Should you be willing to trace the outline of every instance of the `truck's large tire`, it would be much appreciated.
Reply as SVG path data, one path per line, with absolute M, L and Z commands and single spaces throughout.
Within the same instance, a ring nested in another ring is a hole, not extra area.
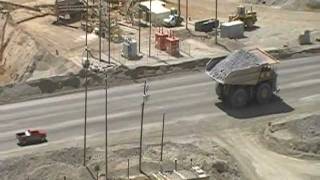
M 245 88 L 239 87 L 240 88 L 235 88 L 231 94 L 229 98 L 230 105 L 234 108 L 238 108 L 245 107 L 247 105 L 249 98 L 248 93 Z
M 249 30 L 253 28 L 254 27 L 254 23 L 253 20 L 249 19 L 247 20 L 246 21 L 246 28 Z
M 219 83 L 216 83 L 215 89 L 216 95 L 217 95 L 219 99 L 223 100 L 223 85 Z
M 270 102 L 271 99 L 273 94 L 271 85 L 268 83 L 263 83 L 259 85 L 256 92 L 256 99 L 259 104 L 265 104 L 269 102 Z
M 27 144 L 27 142 L 26 141 L 22 141 L 17 144 L 21 146 L 26 146 Z
M 41 143 L 43 143 L 47 141 L 45 137 L 42 137 L 41 139 Z

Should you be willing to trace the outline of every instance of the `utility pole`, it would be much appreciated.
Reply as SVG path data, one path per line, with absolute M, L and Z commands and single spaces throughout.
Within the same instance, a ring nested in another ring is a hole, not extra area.
M 149 26 L 150 24 L 149 33 L 149 57 L 151 57 L 151 41 L 152 37 L 151 39 L 152 27 L 152 19 L 151 21 L 152 15 L 152 0 L 149 0 L 150 4 L 149 20 Z
M 127 168 L 127 176 L 129 180 L 130 178 L 130 159 L 128 159 Z
M 108 76 L 106 73 L 105 84 L 105 174 L 106 180 L 108 179 L 108 122 L 107 118 L 108 112 L 108 103 L 107 105 L 108 99 Z
M 163 115 L 162 131 L 161 146 L 161 152 L 160 161 L 163 161 L 163 149 L 164 135 L 164 131 L 165 117 L 165 112 Z
M 102 42 L 101 44 L 102 32 L 102 0 L 99 0 L 99 62 L 101 62 L 101 46 Z
M 111 4 L 110 0 L 108 0 L 108 63 L 111 64 Z
M 142 170 L 142 149 L 143 133 L 143 129 L 144 113 L 145 101 L 147 101 L 148 95 L 148 88 L 149 90 L 147 83 L 147 81 L 145 81 L 144 84 L 144 88 L 143 97 L 141 113 L 141 120 L 140 137 L 140 145 L 139 162 L 139 169 L 140 173 L 144 172 Z
M 188 29 L 188 24 L 189 16 L 188 13 L 189 15 L 188 8 L 189 4 L 189 0 L 186 0 L 186 29 Z
M 85 70 L 85 106 L 84 129 L 84 154 L 83 165 L 86 166 L 86 137 L 87 131 L 86 133 L 87 127 L 87 93 L 88 89 L 87 82 L 87 73 L 89 66 L 89 58 L 88 41 L 88 23 L 89 7 L 88 0 L 87 0 L 86 9 L 86 26 L 85 30 L 86 30 L 85 40 L 86 52 L 86 58 L 84 62 L 83 61 L 83 66 Z
M 141 53 L 141 9 L 139 5 L 139 27 L 138 34 L 139 48 L 139 53 Z
M 215 4 L 216 2 L 215 6 L 216 10 L 215 15 L 215 19 L 216 23 L 219 21 L 218 20 L 218 0 L 215 0 Z M 215 43 L 218 44 L 218 24 L 217 24 L 216 24 L 215 33 Z
M 178 0 L 178 14 L 180 18 L 181 15 L 181 0 Z
M 108 77 L 106 72 L 105 83 L 105 176 L 107 180 L 108 178 L 108 124 L 107 120 L 108 108 L 107 110 L 108 104 L 107 106 L 108 98 L 108 83 L 107 81 Z M 99 53 L 99 61 L 101 62 L 102 59 L 101 58 L 102 51 L 101 50 L 101 46 L 102 26 L 101 16 L 102 16 L 101 10 L 102 6 L 102 0 L 100 0 L 99 17 L 100 17 L 99 21 L 100 29 Z M 110 56 L 110 52 L 109 51 L 108 57 Z M 110 18 L 109 21 L 110 23 Z M 109 38 L 110 40 L 110 35 Z M 110 29 L 109 30 L 110 32 Z

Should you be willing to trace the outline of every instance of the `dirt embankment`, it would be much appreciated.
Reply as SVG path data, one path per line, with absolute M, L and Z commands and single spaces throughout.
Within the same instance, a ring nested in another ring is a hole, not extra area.
M 57 76 L 32 80 L 25 82 L 11 84 L 1 87 L 0 85 L 0 104 L 18 101 L 44 96 L 48 96 L 53 93 L 57 94 L 61 93 L 78 91 L 83 89 L 85 86 L 85 78 L 84 69 L 77 74 L 69 73 L 63 76 Z M 108 72 L 108 86 L 115 86 L 124 84 L 129 83 L 134 83 L 139 81 L 139 79 L 156 77 L 162 75 L 166 75 L 174 73 L 184 72 L 185 70 L 198 71 L 203 71 L 203 68 L 208 60 L 208 58 L 204 58 L 197 61 L 192 61 L 173 65 L 151 66 L 143 66 L 132 69 L 122 66 L 120 66 L 115 69 Z M 89 88 L 93 88 L 104 87 L 105 83 L 105 73 L 97 73 L 89 71 L 88 74 L 88 84 Z M 223 57 L 220 57 L 216 60 L 219 60 Z
M 251 3 L 262 4 L 270 6 L 278 7 L 286 9 L 295 10 L 320 10 L 320 0 L 248 0 L 244 1 L 247 3 Z
M 10 84 L 0 87 L 0 104 L 4 104 L 12 102 L 21 101 L 29 99 L 58 94 L 79 91 L 83 90 L 85 84 L 84 71 L 82 70 L 78 73 L 69 72 L 65 69 L 73 65 L 71 62 L 61 58 L 54 57 L 49 53 L 48 53 L 37 56 L 36 61 L 32 61 L 31 71 L 24 72 L 24 77 L 28 77 L 28 81 Z M 108 85 L 109 87 L 138 82 L 146 78 L 151 79 L 172 74 L 182 73 L 188 71 L 203 71 L 206 64 L 209 60 L 209 58 L 202 58 L 188 61 L 183 63 L 171 64 L 166 64 L 158 66 L 143 66 L 130 69 L 124 66 L 120 66 L 108 72 Z M 319 48 L 318 48 L 304 50 L 284 49 L 273 50 L 267 51 L 273 56 L 277 58 L 286 59 L 294 57 L 304 57 L 320 53 Z M 105 73 L 88 71 L 88 84 L 89 88 L 100 88 L 105 86 Z M 219 57 L 213 58 L 218 61 L 224 58 L 224 56 Z M 48 73 L 57 74 L 63 74 L 60 76 L 48 75 Z M 49 71 L 47 69 L 54 67 Z M 58 62 L 51 63 L 56 60 Z M 29 67 L 26 69 L 30 69 L 30 65 Z
M 63 75 L 69 72 L 76 72 L 76 68 L 74 68 L 75 65 L 71 62 L 59 56 L 53 55 L 34 40 L 33 37 L 24 31 L 19 27 L 9 26 L 7 30 L 5 41 L 5 46 L 3 56 L 3 60 L 1 63 L 0 86 L 3 85 L 14 83 L 24 82 L 31 79 L 35 79 L 49 77 L 57 75 Z
M 6 34 L 10 37 L 6 38 L 5 44 L 6 46 L 4 50 L 3 57 L 3 63 L 2 67 L 3 71 L 1 72 L 0 81 L 0 85 L 8 84 L 9 83 L 22 81 L 26 79 L 28 72 L 32 72 L 34 69 L 33 59 L 38 56 L 38 48 L 35 42 L 28 36 L 24 32 L 19 29 L 13 29 Z
M 32 180 L 45 179 L 55 180 L 56 179 L 62 179 L 65 175 L 67 179 L 82 180 L 87 180 L 92 178 L 88 172 L 82 165 L 83 152 L 81 148 L 77 148 L 73 147 L 57 151 L 52 151 L 41 153 L 36 155 L 32 155 L 0 161 L 0 175 L 4 180 L 15 179 L 24 179 L 28 177 Z M 164 161 L 162 165 L 164 170 L 174 170 L 174 160 L 178 159 L 178 169 L 191 169 L 191 157 L 193 165 L 197 165 L 204 169 L 214 180 L 237 180 L 241 179 L 240 173 L 238 167 L 233 158 L 226 150 L 218 146 L 212 142 L 196 142 L 193 144 L 180 144 L 169 142 L 164 144 Z M 138 162 L 139 148 L 133 147 L 121 147 L 112 147 L 109 151 L 109 176 L 119 180 L 122 177 L 126 177 L 127 169 L 127 159 L 130 159 L 130 174 L 134 175 L 138 174 Z M 159 163 L 160 149 L 159 145 L 148 145 L 144 147 L 143 164 L 143 169 L 147 174 L 160 171 Z M 104 148 L 89 148 L 87 153 L 88 157 L 87 165 L 94 175 L 96 175 L 94 168 L 98 165 L 101 171 L 100 176 L 104 176 Z M 205 143 L 211 145 L 209 149 L 201 149 L 194 144 Z
M 292 155 L 297 157 L 315 159 L 320 159 L 320 115 L 313 115 L 305 118 L 287 122 L 272 124 L 265 130 L 264 135 L 264 140 L 269 147 L 274 150 L 280 153 Z

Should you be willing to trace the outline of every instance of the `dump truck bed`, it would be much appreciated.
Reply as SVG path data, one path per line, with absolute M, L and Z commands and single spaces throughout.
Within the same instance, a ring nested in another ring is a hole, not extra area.
M 220 62 L 210 61 L 207 65 L 206 69 L 206 73 L 213 79 L 218 82 L 222 84 L 239 85 L 255 85 L 259 80 L 260 74 L 263 67 L 278 63 L 279 61 L 275 59 L 262 50 L 260 49 L 252 49 L 250 50 L 238 50 L 234 52 Z

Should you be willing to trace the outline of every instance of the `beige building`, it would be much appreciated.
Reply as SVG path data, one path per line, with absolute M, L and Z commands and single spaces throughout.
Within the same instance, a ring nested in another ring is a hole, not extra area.
M 163 19 L 168 18 L 170 14 L 170 9 L 169 9 L 165 7 L 166 3 L 162 1 L 158 0 L 154 0 L 152 1 L 151 2 L 151 23 L 155 25 L 161 25 L 163 21 Z M 142 21 L 145 21 L 146 23 L 150 22 L 149 16 L 150 8 L 150 1 L 144 1 L 139 4 L 139 8 L 141 9 L 142 15 Z

